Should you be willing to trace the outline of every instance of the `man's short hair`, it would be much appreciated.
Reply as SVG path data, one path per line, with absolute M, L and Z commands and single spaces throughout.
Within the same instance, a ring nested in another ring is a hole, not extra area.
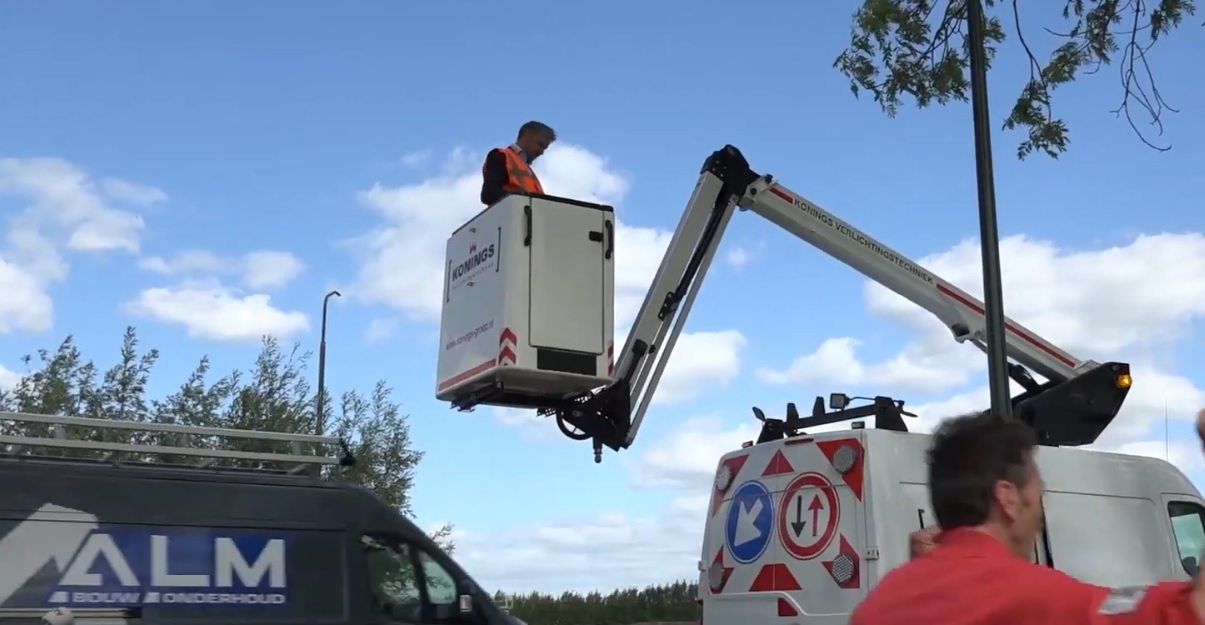
M 1020 487 L 1032 477 L 1031 460 L 1037 445 L 1036 433 L 1028 426 L 1016 420 L 1000 418 L 988 412 L 951 418 L 942 423 L 933 435 L 928 455 L 928 484 L 935 517 L 943 531 L 963 527 L 979 526 L 988 521 L 995 499 L 995 484 L 1001 480 L 1006 480 Z
M 551 140 L 555 141 L 557 137 L 554 129 L 546 124 L 538 121 L 530 121 L 525 123 L 520 127 L 517 138 L 521 138 L 529 133 L 542 134 L 546 134 Z

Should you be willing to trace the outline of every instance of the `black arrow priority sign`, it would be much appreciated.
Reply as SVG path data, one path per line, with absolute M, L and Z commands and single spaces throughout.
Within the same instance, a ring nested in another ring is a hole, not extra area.
M 803 503 L 805 494 L 801 493 L 795 497 L 795 520 L 790 525 L 795 538 L 799 538 L 807 524 L 803 517 L 804 507 Z M 819 511 L 824 507 L 819 495 L 815 495 L 811 503 L 807 506 L 807 510 L 811 512 L 812 533 L 813 537 L 817 536 L 819 529 L 817 525 L 819 518 Z
M 806 523 L 803 519 L 803 496 L 801 494 L 796 496 L 795 501 L 795 520 L 790 524 L 793 532 L 796 538 L 799 538 L 806 524 Z

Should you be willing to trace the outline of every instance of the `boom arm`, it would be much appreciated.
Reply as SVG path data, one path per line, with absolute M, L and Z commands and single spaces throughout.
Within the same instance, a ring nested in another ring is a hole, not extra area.
M 738 149 L 728 145 L 707 158 L 693 193 L 616 362 L 616 383 L 599 393 L 579 399 L 575 408 L 558 412 L 558 416 L 594 438 L 597 461 L 603 445 L 617 450 L 631 445 L 731 217 L 738 209 L 752 211 L 934 314 L 950 329 L 956 342 L 970 342 L 985 350 L 984 306 L 980 301 L 776 182 L 771 176 L 754 173 Z M 1007 354 L 1019 364 L 1010 363 L 1010 376 L 1026 390 L 1014 399 L 1018 416 L 1036 427 L 1046 444 L 1071 445 L 1091 443 L 1114 417 L 1129 389 L 1129 364 L 1099 363 L 1074 357 L 1015 322 L 1005 318 Z M 1035 371 L 1047 380 L 1038 384 L 1025 369 Z

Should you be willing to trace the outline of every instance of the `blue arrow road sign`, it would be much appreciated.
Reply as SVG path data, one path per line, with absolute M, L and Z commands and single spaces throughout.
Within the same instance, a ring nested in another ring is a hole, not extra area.
M 727 542 L 731 553 L 738 562 L 746 564 L 756 561 L 764 552 L 771 538 L 774 517 L 772 500 L 768 491 L 759 481 L 751 480 L 741 485 L 735 492 L 730 502 L 725 525 Z

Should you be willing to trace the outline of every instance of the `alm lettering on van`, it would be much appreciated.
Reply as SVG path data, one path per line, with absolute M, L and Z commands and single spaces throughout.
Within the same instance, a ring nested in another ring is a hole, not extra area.
M 259 554 L 249 561 L 232 537 L 217 537 L 212 539 L 212 573 L 173 573 L 169 564 L 169 535 L 150 535 L 149 571 L 141 571 L 145 579 L 140 579 L 116 540 L 108 533 L 92 533 L 84 542 L 60 579 L 59 588 L 71 588 L 52 593 L 51 603 L 92 604 L 130 604 L 153 603 L 198 604 L 283 604 L 286 599 L 283 592 L 245 592 L 252 589 L 286 589 L 286 570 L 285 541 L 281 539 L 268 539 Z M 97 573 L 98 564 L 103 561 L 111 575 Z M 115 586 L 138 590 L 119 590 Z M 142 588 L 157 589 L 141 593 Z

